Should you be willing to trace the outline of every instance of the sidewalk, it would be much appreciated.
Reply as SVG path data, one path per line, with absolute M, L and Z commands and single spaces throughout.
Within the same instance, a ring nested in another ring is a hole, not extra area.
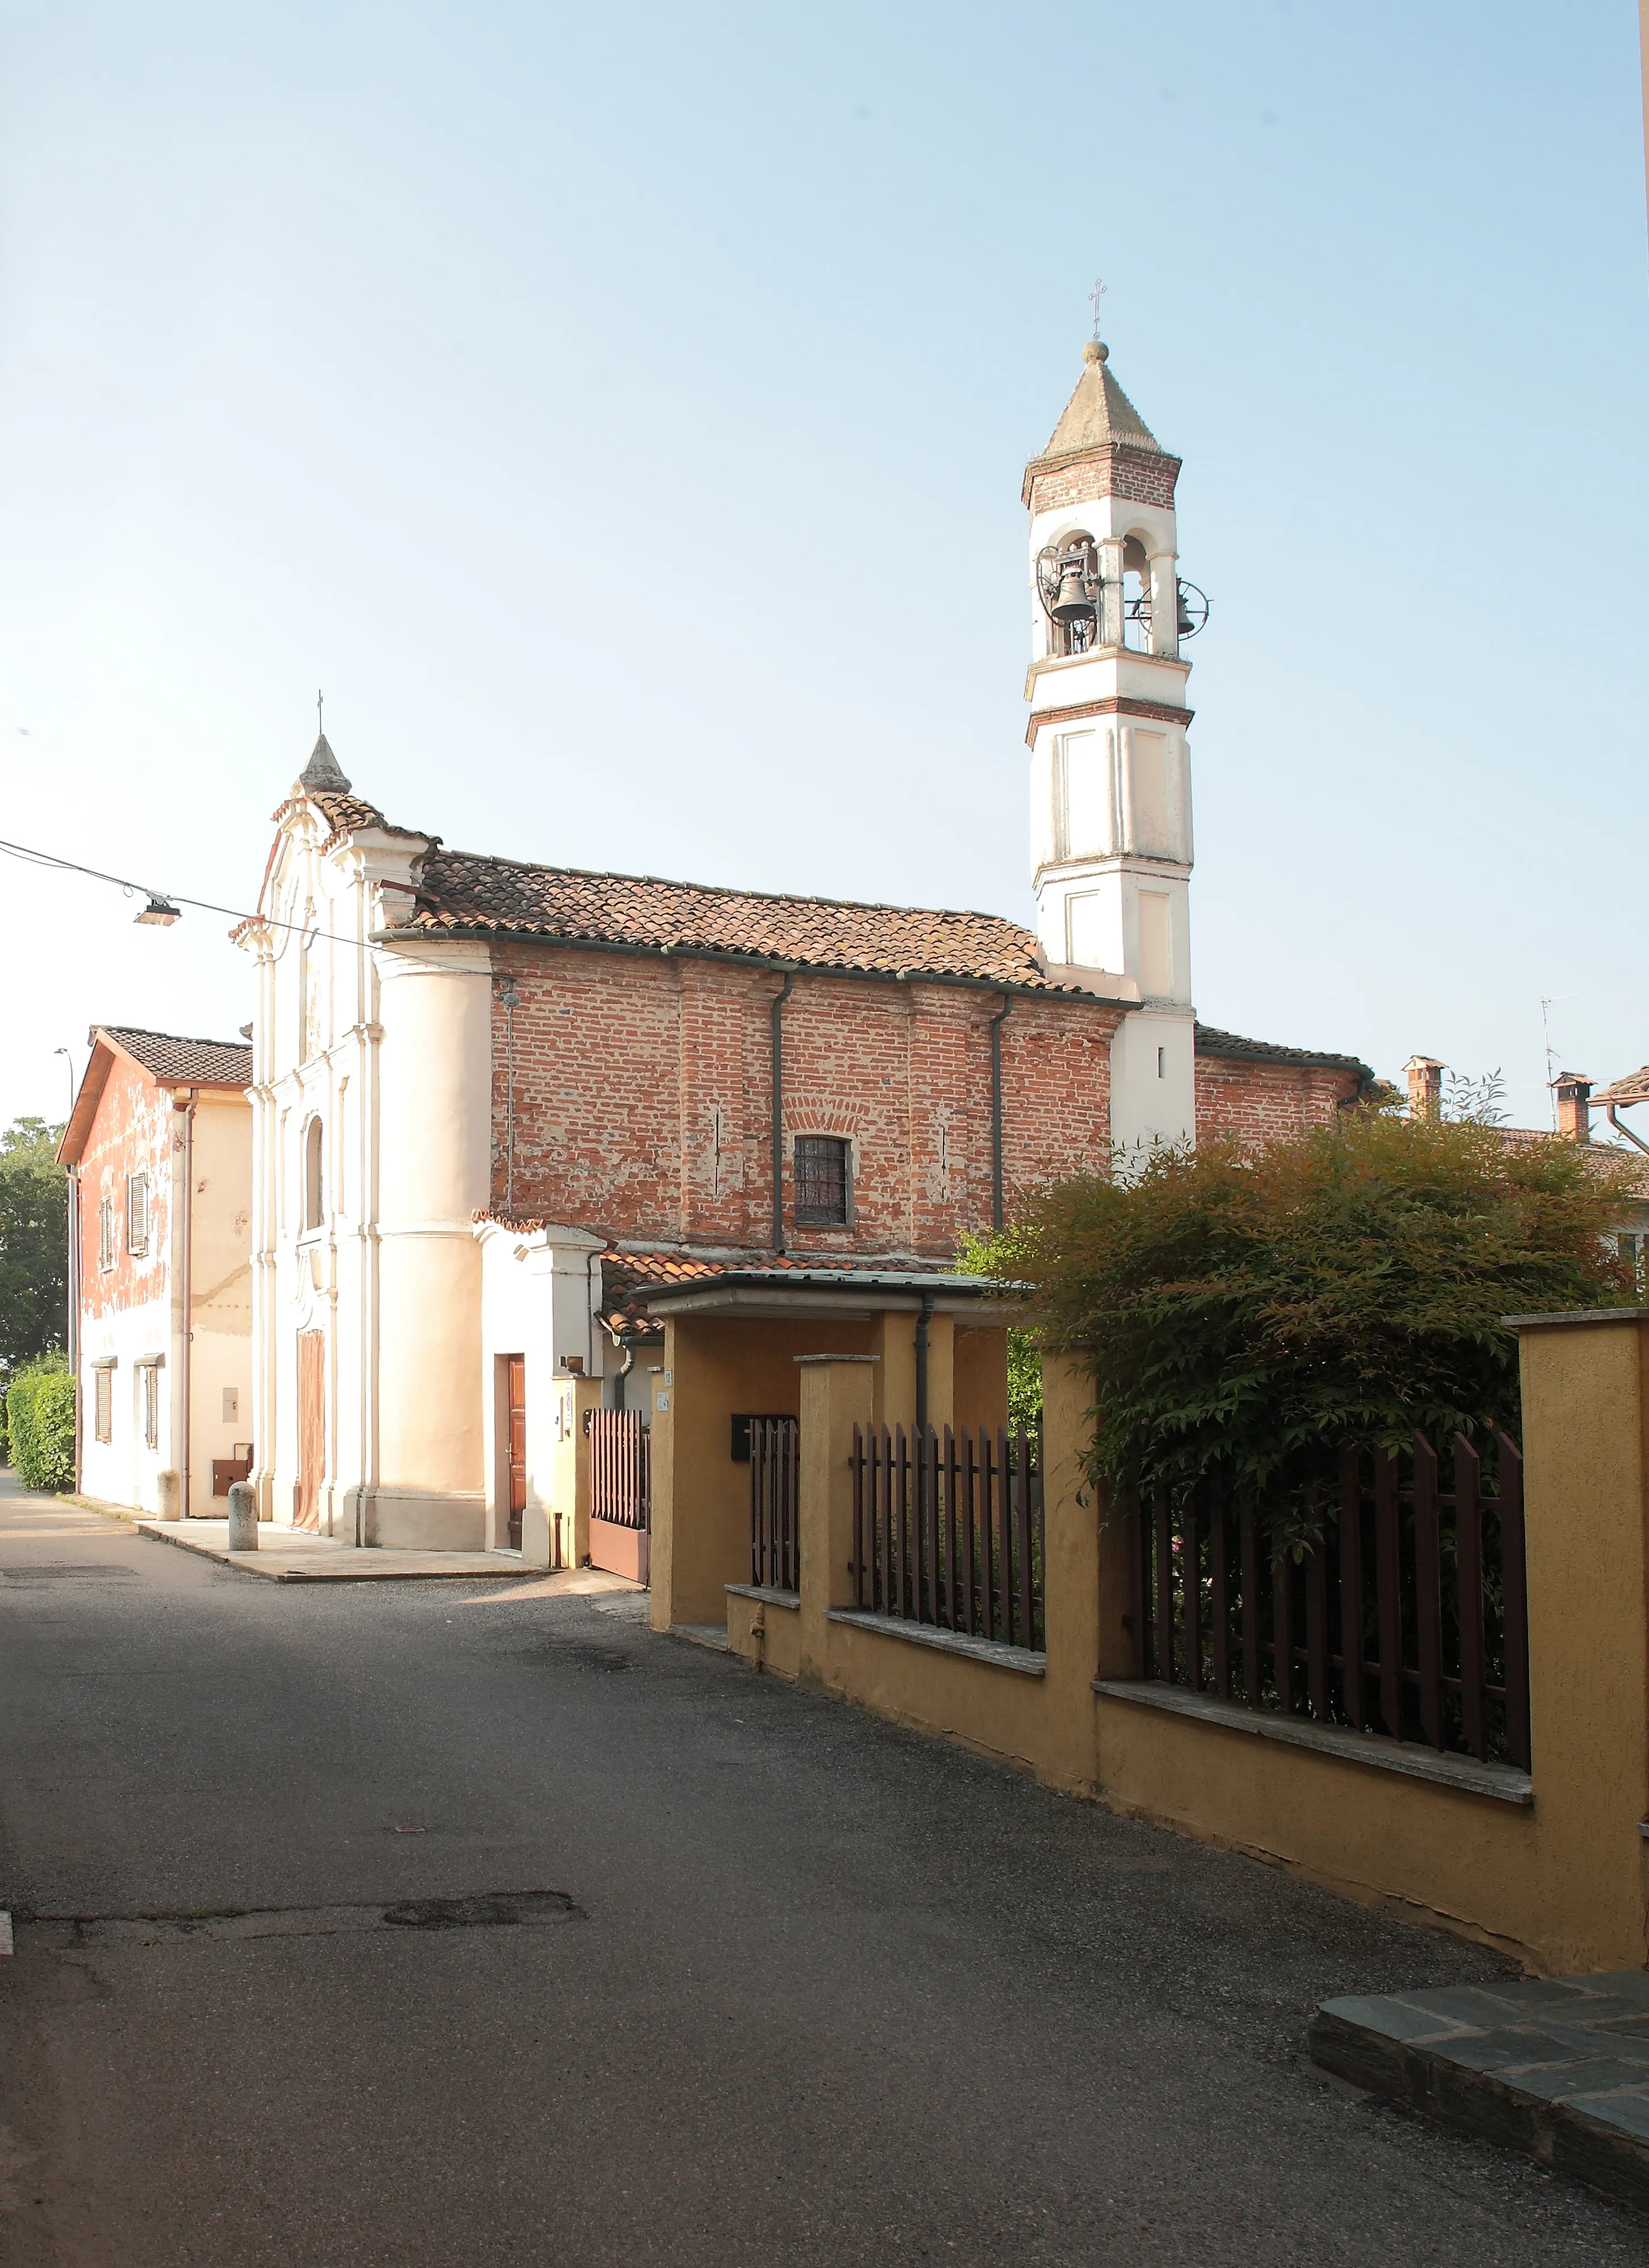
M 641 1591 L 642 1587 L 593 1568 L 552 1571 L 524 1565 L 517 1556 L 504 1552 L 455 1552 L 353 1547 L 333 1539 L 265 1521 L 259 1523 L 259 1547 L 255 1552 L 229 1550 L 227 1519 L 156 1520 L 85 1496 L 58 1499 L 123 1521 L 138 1532 L 267 1580 L 289 1582 L 326 1580 L 487 1580 L 533 1584 L 533 1596 Z
M 1377 1996 L 1344 1996 L 1320 2003 L 1309 2033 L 1314 2063 L 1361 2088 L 1397 2098 L 1467 2132 L 1520 2150 L 1633 2205 L 1649 2205 L 1649 1975 L 1631 1970 L 1553 1979 L 1479 1983 Z

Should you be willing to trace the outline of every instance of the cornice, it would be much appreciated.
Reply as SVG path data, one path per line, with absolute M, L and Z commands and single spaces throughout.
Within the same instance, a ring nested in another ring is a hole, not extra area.
M 1195 713 L 1188 709 L 1142 700 L 1132 696 L 1112 696 L 1075 705 L 1035 711 L 1027 723 L 1025 738 L 1027 747 L 1034 747 L 1040 728 L 1100 716 L 1120 715 L 1189 726 Z

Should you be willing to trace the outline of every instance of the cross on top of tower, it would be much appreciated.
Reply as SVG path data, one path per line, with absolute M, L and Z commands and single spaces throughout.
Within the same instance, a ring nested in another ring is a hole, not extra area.
M 1100 325 L 1100 301 L 1106 293 L 1108 288 L 1101 278 L 1096 278 L 1089 296 L 1093 310 L 1093 337 L 1095 342 L 1099 341 Z

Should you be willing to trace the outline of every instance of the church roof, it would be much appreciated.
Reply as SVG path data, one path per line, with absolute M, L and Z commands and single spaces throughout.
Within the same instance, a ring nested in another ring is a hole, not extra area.
M 416 908 L 402 927 L 425 932 L 512 935 L 707 953 L 890 976 L 948 976 L 1057 993 L 1078 990 L 1053 983 L 1043 971 L 1034 934 L 1006 918 L 975 912 L 926 909 L 745 891 L 631 875 L 537 865 L 437 848 L 423 862 Z
M 1124 446 L 1159 455 L 1167 455 L 1108 369 L 1108 348 L 1093 341 L 1085 350 L 1085 369 L 1044 451 L 1037 461 Z
M 1198 1023 L 1195 1026 L 1195 1054 L 1223 1059 L 1255 1060 L 1306 1067 L 1322 1067 L 1355 1071 L 1365 1087 L 1374 1084 L 1373 1069 L 1357 1058 L 1339 1054 L 1309 1050 L 1247 1038 Z

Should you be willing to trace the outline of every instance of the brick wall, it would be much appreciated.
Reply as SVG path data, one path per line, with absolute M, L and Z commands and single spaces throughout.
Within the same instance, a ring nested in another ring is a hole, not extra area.
M 494 954 L 497 978 L 516 983 L 514 1204 L 518 1212 L 620 1236 L 761 1250 L 771 1247 L 770 1004 L 783 980 L 774 973 L 722 963 L 509 946 Z M 934 984 L 865 982 L 801 970 L 784 1011 L 784 1132 L 842 1136 L 853 1143 L 855 1218 L 850 1229 L 791 1228 L 786 1163 L 786 1231 L 792 1250 L 950 1255 L 964 1231 L 989 1229 L 991 1215 L 990 1024 L 1000 994 Z M 1100 1002 L 1017 998 L 1003 1028 L 1005 1177 L 1010 1191 L 1108 1158 L 1108 1049 L 1119 1012 Z M 494 1005 L 493 1203 L 503 1203 L 505 1183 L 507 1018 Z
M 1114 495 L 1147 504 L 1173 509 L 1181 460 L 1127 446 L 1090 451 L 1065 464 L 1027 475 L 1026 501 L 1034 513 L 1066 509 L 1072 505 Z
M 1339 1104 L 1354 1099 L 1359 1088 L 1356 1073 L 1347 1071 L 1233 1057 L 1225 1057 L 1198 1053 L 1196 1061 L 1196 1134 L 1199 1141 L 1221 1133 L 1234 1133 L 1246 1142 L 1259 1142 L 1298 1132 L 1332 1117 Z

